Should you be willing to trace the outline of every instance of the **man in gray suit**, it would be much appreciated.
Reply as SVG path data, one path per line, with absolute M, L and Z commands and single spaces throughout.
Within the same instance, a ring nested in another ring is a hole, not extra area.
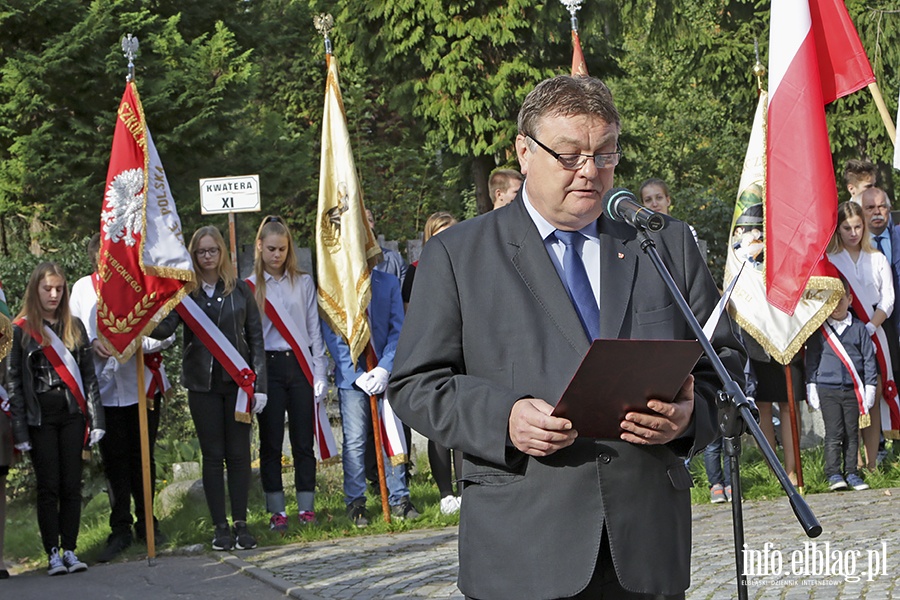
M 650 400 L 651 414 L 629 413 L 621 423 L 620 439 L 580 438 L 570 421 L 550 415 L 588 348 L 590 338 L 690 339 L 692 335 L 653 266 L 640 249 L 635 230 L 604 215 L 601 197 L 612 186 L 614 168 L 619 159 L 619 117 L 608 88 L 596 78 L 559 76 L 541 83 L 527 96 L 519 115 L 516 149 L 525 183 L 517 200 L 508 207 L 459 224 L 432 239 L 424 248 L 389 387 L 392 405 L 403 420 L 429 438 L 465 453 L 459 549 L 459 587 L 468 597 L 480 599 L 629 598 L 682 597 L 690 579 L 690 476 L 683 461 L 716 437 L 715 393 L 720 386 L 708 360 L 702 358 L 672 403 Z M 702 323 L 711 313 L 719 294 L 687 226 L 667 216 L 667 228 L 652 236 L 683 294 Z M 717 327 L 712 341 L 730 373 L 742 383 L 743 352 L 726 315 Z M 635 377 L 652 376 L 653 365 L 633 365 Z

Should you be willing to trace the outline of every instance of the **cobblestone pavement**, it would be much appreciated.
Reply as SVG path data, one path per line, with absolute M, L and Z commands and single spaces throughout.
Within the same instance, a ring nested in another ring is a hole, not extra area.
M 824 530 L 820 538 L 808 539 L 797 522 L 786 498 L 744 503 L 745 541 L 752 557 L 749 598 L 818 599 L 847 598 L 885 599 L 900 596 L 900 489 L 819 494 L 806 497 Z M 456 586 L 457 562 L 456 551 L 457 531 L 454 527 L 290 545 L 241 553 L 239 558 L 229 562 L 251 575 L 265 580 L 291 596 L 307 600 L 334 599 L 361 600 L 392 599 L 463 599 Z M 687 594 L 688 600 L 736 598 L 734 546 L 730 505 L 703 505 L 693 507 L 692 585 Z

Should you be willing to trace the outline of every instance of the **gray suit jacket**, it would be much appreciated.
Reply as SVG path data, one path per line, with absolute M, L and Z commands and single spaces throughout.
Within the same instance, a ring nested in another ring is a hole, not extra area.
M 464 499 L 461 516 L 459 588 L 467 595 L 481 599 L 559 598 L 576 594 L 588 584 L 595 567 L 605 526 L 618 578 L 625 588 L 641 593 L 676 594 L 688 588 L 691 538 L 689 476 L 682 458 L 701 449 L 716 436 L 714 396 L 719 385 L 708 361 L 702 358 L 695 369 L 695 411 L 690 436 L 665 446 L 638 446 L 616 440 L 578 439 L 573 445 L 546 458 L 528 457 L 514 448 L 508 439 L 508 416 L 516 400 L 530 396 L 556 403 L 589 346 L 573 307 L 520 197 L 511 206 L 456 225 L 426 243 L 396 357 L 389 392 L 393 407 L 404 422 L 439 443 L 464 452 Z M 693 337 L 649 259 L 641 252 L 634 229 L 603 216 L 598 223 L 601 241 L 601 338 L 686 339 Z M 655 238 L 664 261 L 701 322 L 709 316 L 719 296 L 688 227 L 673 219 Z M 714 343 L 731 374 L 742 383 L 743 351 L 726 316 L 717 328 Z M 653 365 L 635 365 L 636 377 Z

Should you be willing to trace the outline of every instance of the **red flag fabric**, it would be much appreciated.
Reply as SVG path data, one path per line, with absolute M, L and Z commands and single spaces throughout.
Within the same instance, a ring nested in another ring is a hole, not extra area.
M 871 76 L 871 67 L 862 72 L 859 56 L 866 57 L 841 0 L 774 0 L 771 10 L 767 166 L 765 217 L 766 237 L 766 286 L 769 303 L 788 314 L 792 314 L 820 257 L 824 252 L 836 224 L 837 195 L 824 107 L 827 102 L 865 86 Z
M 810 0 L 809 4 L 818 60 L 824 103 L 828 103 L 857 91 L 876 80 L 865 51 L 843 0 Z
M 571 72 L 571 76 L 588 76 L 589 74 L 581 47 L 580 40 L 577 30 L 573 29 L 572 32 L 573 54 Z
M 101 217 L 101 245 L 98 263 L 98 335 L 120 362 L 127 361 L 140 345 L 142 336 L 151 331 L 194 285 L 193 265 L 184 243 L 181 225 L 164 171 L 146 124 L 136 85 L 132 80 L 127 84 L 118 110 Z

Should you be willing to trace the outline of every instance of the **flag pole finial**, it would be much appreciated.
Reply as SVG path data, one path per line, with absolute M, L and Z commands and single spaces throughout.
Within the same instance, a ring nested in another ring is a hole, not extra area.
M 316 30 L 324 37 L 326 55 L 332 55 L 332 44 L 329 35 L 334 25 L 334 20 L 331 14 L 325 13 L 321 13 L 313 18 Z
M 754 38 L 755 62 L 753 66 L 752 71 L 757 80 L 758 91 L 763 89 L 762 79 L 766 74 L 767 70 L 765 66 L 761 63 L 760 59 L 758 39 Z
M 126 80 L 129 82 L 134 80 L 134 57 L 136 56 L 139 45 L 138 38 L 129 33 L 122 37 L 121 45 L 124 55 L 122 55 L 128 59 L 128 74 Z
M 583 0 L 560 0 L 569 12 L 571 16 L 571 25 L 572 31 L 577 31 L 578 27 L 577 16 L 576 17 L 577 12 L 580 8 Z

